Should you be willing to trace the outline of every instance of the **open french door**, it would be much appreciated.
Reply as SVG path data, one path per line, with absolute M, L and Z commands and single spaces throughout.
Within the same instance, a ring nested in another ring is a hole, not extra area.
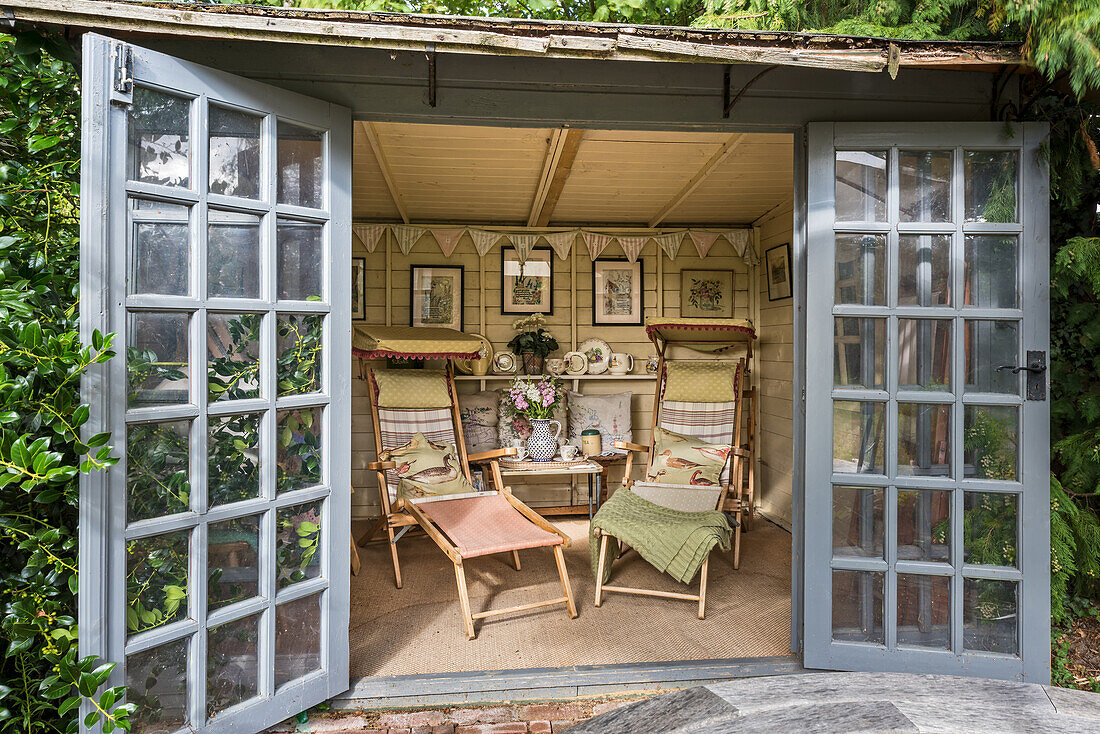
M 86 379 L 82 394 L 92 407 L 89 432 L 110 431 L 118 465 L 82 477 L 80 532 L 80 649 L 118 663 L 111 683 L 128 685 L 128 701 L 138 704 L 133 731 L 256 732 L 348 688 L 350 460 L 350 210 L 351 123 L 347 109 L 89 33 L 84 37 L 81 244 L 81 329 L 87 344 L 94 330 L 117 333 L 114 358 Z
M 808 128 L 807 353 L 832 367 L 808 371 L 806 382 L 806 548 L 804 661 L 807 667 L 850 670 L 948 673 L 1049 683 L 1049 408 L 1045 368 L 1049 339 L 1048 173 L 1039 149 L 1047 128 L 1040 124 L 810 124 Z

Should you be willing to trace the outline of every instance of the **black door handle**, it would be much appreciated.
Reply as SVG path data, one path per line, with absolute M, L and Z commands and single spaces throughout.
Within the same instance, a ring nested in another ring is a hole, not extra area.
M 1047 369 L 1045 364 L 1040 365 L 1029 365 L 1023 366 L 1007 365 L 1003 365 L 996 368 L 997 371 L 1010 370 L 1013 374 L 1017 374 L 1023 371 L 1038 375 L 1044 373 Z

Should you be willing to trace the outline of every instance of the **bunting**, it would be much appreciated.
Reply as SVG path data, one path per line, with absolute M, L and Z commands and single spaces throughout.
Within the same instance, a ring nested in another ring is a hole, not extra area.
M 682 242 L 685 232 L 668 233 L 653 237 L 654 240 L 670 260 L 675 260 Z
M 590 255 L 591 260 L 595 260 L 611 241 L 613 237 L 604 234 L 582 231 L 581 233 Z
M 689 234 L 695 245 L 700 258 L 705 258 L 713 244 L 718 237 L 719 233 L 688 231 Z
M 526 263 L 536 243 L 542 235 L 538 234 L 519 234 L 509 233 L 507 237 L 516 249 L 518 259 L 521 265 Z
M 562 260 L 567 260 L 576 238 L 580 233 L 579 229 L 574 231 L 545 234 L 543 236 L 547 241 L 552 249 L 558 256 Z
M 445 256 L 449 257 L 453 252 L 462 236 L 466 233 L 466 228 L 452 228 L 450 229 L 431 229 L 430 231 Z
M 630 262 L 636 262 L 639 255 L 645 245 L 651 237 L 645 236 L 634 236 L 632 237 L 618 237 L 616 238 Z
M 425 228 L 403 225 L 394 225 L 391 228 L 398 243 L 399 248 L 403 255 L 407 256 L 412 249 L 414 245 L 427 230 Z
M 468 229 L 469 232 L 474 242 L 475 248 L 480 256 L 484 256 L 490 251 L 493 246 L 503 235 L 499 233 L 476 229 Z
M 378 242 L 386 230 L 386 225 L 374 224 L 354 224 L 352 230 L 369 253 L 374 253 Z
M 646 244 L 652 239 L 671 261 L 677 258 L 685 236 L 689 236 L 694 244 L 699 257 L 706 258 L 719 236 L 728 241 L 737 255 L 750 265 L 757 265 L 760 259 L 753 246 L 753 231 L 747 227 L 717 231 L 697 231 L 689 229 L 656 235 L 618 236 L 579 229 L 547 233 L 509 233 L 473 228 L 452 227 L 448 228 L 428 228 L 408 225 L 388 224 L 353 224 L 353 231 L 370 253 L 374 252 L 380 239 L 387 229 L 392 231 L 402 254 L 408 255 L 417 241 L 425 234 L 430 233 L 446 256 L 450 257 L 464 234 L 469 234 L 479 255 L 484 256 L 502 239 L 507 239 L 515 248 L 521 262 L 526 262 L 539 240 L 544 239 L 560 259 L 567 260 L 577 237 L 581 237 L 592 260 L 596 260 L 613 240 L 619 243 L 630 262 L 636 262 Z
M 756 256 L 751 244 L 752 234 L 752 230 L 748 229 L 737 229 L 724 232 L 723 235 L 734 249 L 738 256 L 743 258 L 749 265 L 755 265 Z

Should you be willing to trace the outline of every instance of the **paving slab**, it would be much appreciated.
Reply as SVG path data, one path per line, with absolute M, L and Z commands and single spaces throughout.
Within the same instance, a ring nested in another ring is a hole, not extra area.
M 578 734 L 624 734 L 642 731 L 654 734 L 688 734 L 693 731 L 714 734 L 772 734 L 789 731 L 844 734 L 862 732 L 1011 734 L 1069 732 L 1077 734 L 1100 734 L 1100 694 L 1046 687 L 1033 684 L 951 676 L 859 673 L 817 673 L 804 675 L 734 680 L 684 690 L 641 701 L 591 719 L 569 730 Z

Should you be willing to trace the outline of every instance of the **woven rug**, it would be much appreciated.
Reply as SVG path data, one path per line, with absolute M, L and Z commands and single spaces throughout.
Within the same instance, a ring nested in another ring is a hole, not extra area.
M 467 642 L 461 624 L 452 564 L 425 535 L 407 536 L 399 542 L 405 588 L 395 589 L 388 547 L 383 543 L 360 548 L 363 571 L 351 581 L 351 676 L 445 673 L 484 670 L 782 655 L 790 653 L 790 533 L 761 519 L 743 537 L 741 570 L 733 570 L 731 554 L 717 554 L 710 562 L 706 620 L 697 620 L 695 603 L 619 594 L 607 595 L 601 608 L 593 607 L 594 584 L 588 560 L 587 520 L 551 519 L 574 540 L 564 552 L 580 615 L 572 621 L 561 606 L 476 621 L 477 639 Z M 552 554 L 546 547 L 521 552 L 523 571 L 514 571 L 506 555 L 487 556 L 465 562 L 472 611 L 517 605 L 562 594 Z M 633 552 L 615 563 L 615 584 L 678 590 L 687 588 L 655 570 Z

